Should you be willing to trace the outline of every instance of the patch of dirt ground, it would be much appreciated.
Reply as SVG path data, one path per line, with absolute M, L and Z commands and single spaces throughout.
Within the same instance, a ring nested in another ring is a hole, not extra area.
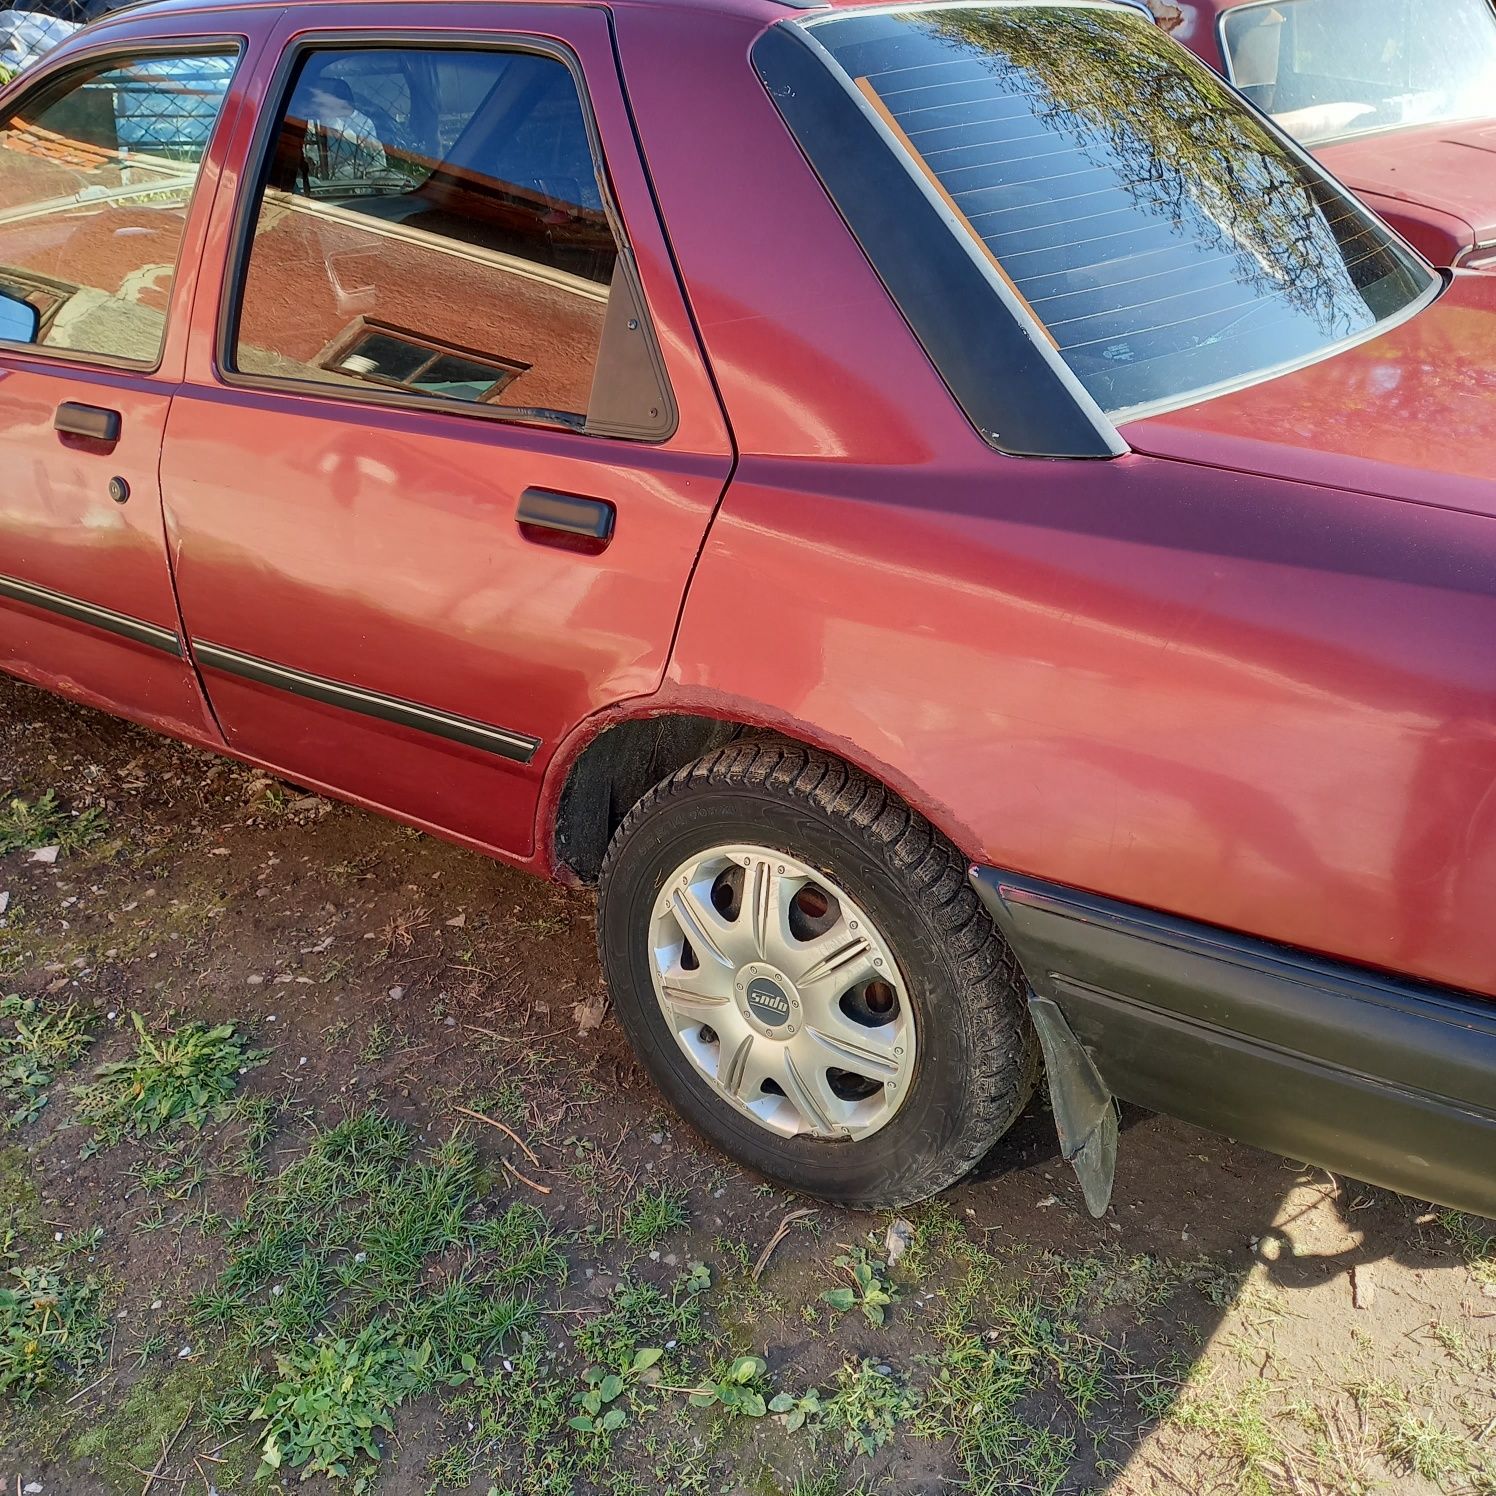
M 590 899 L 18 685 L 0 681 L 0 1233 L 0 1489 L 33 1496 L 206 1493 L 311 1489 L 511 1496 L 906 1492 L 1496 1492 L 1496 1227 L 1248 1149 L 1162 1117 L 1127 1115 L 1113 1208 L 1089 1220 L 1040 1100 L 968 1184 L 896 1221 L 784 1196 L 718 1156 L 664 1110 L 602 1004 Z

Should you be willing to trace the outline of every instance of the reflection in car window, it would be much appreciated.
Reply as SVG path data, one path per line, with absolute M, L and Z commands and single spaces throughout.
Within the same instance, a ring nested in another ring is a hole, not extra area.
M 569 67 L 554 56 L 493 49 L 378 49 L 311 52 L 302 60 L 275 128 L 245 271 L 233 361 L 239 372 L 369 392 L 421 394 L 588 429 L 608 337 L 621 335 L 609 307 L 634 304 L 604 203 L 577 84 Z M 641 412 L 626 434 L 660 434 L 669 400 L 654 384 L 633 391 Z M 621 323 L 628 335 L 642 337 L 637 307 Z M 612 389 L 606 406 L 617 418 L 619 392 Z
M 1298 138 L 1309 144 L 1364 131 L 1496 115 L 1496 13 L 1489 0 L 1445 0 L 1433 7 L 1425 0 L 1273 0 L 1228 11 L 1223 20 L 1223 42 L 1233 82 Z
M 167 307 L 186 216 L 201 160 L 237 59 L 230 54 L 137 57 L 97 65 L 38 86 L 0 126 L 0 289 L 29 301 L 40 314 L 39 345 L 151 365 L 160 357 Z
M 1029 306 L 1100 407 L 1115 418 L 1147 406 L 1174 403 L 1315 355 L 1406 309 L 1438 284 L 1429 271 L 1346 193 L 1280 141 L 1217 76 L 1140 17 L 1120 6 L 941 7 L 880 14 L 849 12 L 805 23 L 873 113 L 993 266 Z

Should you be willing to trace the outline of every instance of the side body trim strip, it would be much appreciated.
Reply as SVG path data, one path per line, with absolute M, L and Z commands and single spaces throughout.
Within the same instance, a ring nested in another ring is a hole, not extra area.
M 282 666 L 207 641 L 192 639 L 193 652 L 199 664 L 322 703 L 466 744 L 519 763 L 529 763 L 541 744 L 537 738 L 440 711 L 407 700 L 376 693 Z
M 173 631 L 119 612 L 6 575 L 0 575 L 0 595 L 165 652 L 179 658 L 183 654 L 181 642 Z

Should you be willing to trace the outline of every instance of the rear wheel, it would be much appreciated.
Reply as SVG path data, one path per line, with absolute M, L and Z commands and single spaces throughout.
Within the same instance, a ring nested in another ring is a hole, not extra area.
M 712 752 L 645 795 L 615 834 L 601 876 L 598 943 L 618 1016 L 642 1061 L 671 1102 L 707 1136 L 742 1163 L 786 1186 L 848 1204 L 891 1207 L 927 1197 L 961 1178 L 1015 1119 L 1033 1091 L 1039 1063 L 1016 964 L 970 887 L 962 857 L 934 828 L 880 786 L 833 757 L 781 740 L 750 740 Z

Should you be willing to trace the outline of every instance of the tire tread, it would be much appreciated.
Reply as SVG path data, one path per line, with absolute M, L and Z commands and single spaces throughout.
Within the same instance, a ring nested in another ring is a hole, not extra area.
M 914 1159 L 886 1183 L 878 1198 L 846 1202 L 873 1208 L 908 1204 L 943 1190 L 969 1172 L 1014 1121 L 1038 1083 L 1039 1054 L 1022 998 L 1024 980 L 1015 958 L 970 885 L 967 862 L 941 832 L 887 788 L 831 754 L 785 739 L 759 735 L 730 742 L 679 770 L 646 793 L 624 819 L 613 836 L 599 879 L 600 904 L 606 910 L 610 879 L 635 827 L 674 802 L 706 788 L 759 788 L 772 791 L 851 830 L 868 855 L 877 860 L 889 876 L 910 891 L 949 949 L 957 980 L 968 999 L 957 1005 L 970 1029 L 968 1050 L 976 1059 L 971 1081 L 975 1102 L 958 1133 L 936 1159 Z

